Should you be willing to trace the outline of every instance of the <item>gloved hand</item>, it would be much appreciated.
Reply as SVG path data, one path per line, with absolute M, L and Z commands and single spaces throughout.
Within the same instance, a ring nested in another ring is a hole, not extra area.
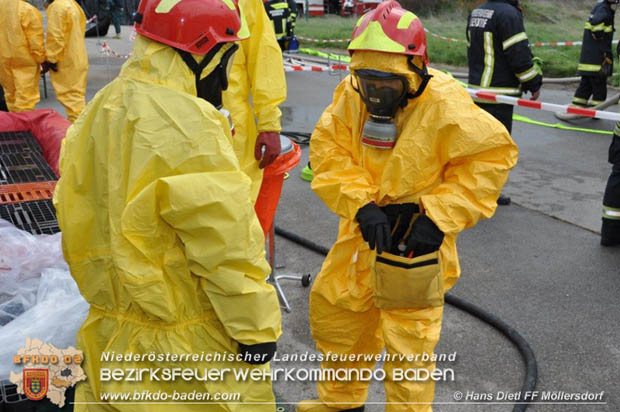
M 359 209 L 356 215 L 356 219 L 359 223 L 363 238 L 368 243 L 371 250 L 375 250 L 375 246 L 378 254 L 388 250 L 391 248 L 391 235 L 390 224 L 386 215 L 373 201 Z
M 239 342 L 239 354 L 243 356 L 244 361 L 248 363 L 253 365 L 264 364 L 268 362 L 272 359 L 275 354 L 277 347 L 276 342 L 269 342 L 252 345 L 245 345 Z M 246 355 L 247 356 L 252 359 L 245 359 Z M 258 356 L 259 360 L 255 360 Z
M 41 74 L 45 74 L 49 71 L 50 67 L 50 63 L 48 61 L 44 61 L 41 65 Z
M 416 257 L 431 253 L 439 250 L 444 238 L 444 234 L 435 224 L 431 219 L 423 215 L 418 217 L 414 223 L 410 234 L 406 244 L 405 257 Z
M 392 233 L 391 240 L 392 247 L 388 252 L 399 255 L 398 246 L 404 239 L 404 237 L 408 230 L 414 215 L 419 212 L 419 206 L 414 203 L 404 203 L 400 204 L 391 204 L 380 208 L 386 215 L 390 224 L 390 229 Z
M 607 77 L 608 77 L 612 75 L 613 63 L 612 56 L 608 55 L 605 55 L 603 62 L 601 66 L 601 74 Z
M 58 71 L 57 64 L 58 63 L 54 63 L 48 62 L 49 66 L 49 69 L 53 71 L 53 72 L 57 72 Z
M 263 169 L 272 163 L 279 155 L 281 150 L 280 137 L 279 133 L 275 132 L 262 132 L 258 134 L 255 145 L 255 159 L 260 161 L 259 168 Z M 263 147 L 265 148 L 263 153 Z

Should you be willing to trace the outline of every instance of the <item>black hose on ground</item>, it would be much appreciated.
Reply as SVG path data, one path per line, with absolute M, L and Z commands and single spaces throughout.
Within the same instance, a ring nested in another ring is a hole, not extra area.
M 524 412 L 527 408 L 529 403 L 525 397 L 525 393 L 534 391 L 536 386 L 537 378 L 537 364 L 533 350 L 529 344 L 516 330 L 496 316 L 466 301 L 451 294 L 445 294 L 445 302 L 474 316 L 495 328 L 505 336 L 516 346 L 520 353 L 526 368 L 525 378 L 522 387 L 520 401 L 513 407 L 513 412 Z M 275 225 L 275 233 L 280 236 L 306 248 L 322 255 L 327 255 L 329 248 L 311 241 L 288 230 Z

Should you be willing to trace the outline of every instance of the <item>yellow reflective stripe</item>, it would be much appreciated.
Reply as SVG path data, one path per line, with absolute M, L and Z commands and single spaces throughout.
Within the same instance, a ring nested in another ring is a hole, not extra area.
M 156 13 L 160 14 L 164 14 L 170 12 L 171 9 L 178 4 L 181 0 L 162 0 L 158 5 L 155 10 Z
M 288 3 L 286 2 L 283 2 L 279 3 L 271 4 L 270 7 L 274 9 L 284 9 L 288 7 Z
M 585 105 L 587 104 L 587 99 L 576 97 L 575 96 L 572 100 L 572 103 L 576 104 Z
M 538 74 L 534 66 L 531 67 L 531 68 L 523 72 L 516 75 L 521 83 L 526 82 L 534 78 Z
M 616 220 L 620 220 L 620 209 L 611 207 L 603 206 L 603 217 L 609 219 Z
M 617 123 L 616 124 L 614 130 L 614 134 L 619 135 L 620 137 L 620 122 L 619 122 Z
M 601 23 L 597 25 L 592 26 L 591 23 L 587 22 L 585 24 L 585 29 L 588 29 L 593 32 L 603 31 L 607 33 L 612 33 L 613 29 L 611 25 L 606 25 L 603 23 Z
M 397 25 L 397 29 L 407 29 L 413 21 L 417 19 L 417 17 L 414 13 L 410 12 L 407 12 L 401 16 Z
M 578 66 L 578 70 L 581 71 L 583 71 L 596 72 L 601 70 L 601 65 L 585 64 L 581 64 L 581 62 Z
M 591 100 L 590 101 L 590 106 L 596 106 L 604 102 L 605 101 Z
M 236 8 L 234 2 L 230 0 L 222 0 L 231 10 L 236 11 Z
M 503 50 L 505 50 L 517 43 L 524 40 L 527 40 L 527 36 L 525 32 L 521 32 L 511 37 L 503 42 Z
M 239 12 L 241 23 L 241 25 L 237 34 L 237 36 L 241 39 L 246 39 L 250 37 L 250 34 L 249 27 L 245 18 L 245 14 L 243 10 L 241 2 L 238 2 Z
M 490 86 L 493 74 L 494 66 L 494 55 L 493 40 L 493 36 L 492 32 L 484 32 L 484 46 L 485 56 L 484 60 L 485 66 L 481 80 L 481 86 L 486 87 Z
M 484 92 L 488 92 L 497 94 L 510 95 L 521 95 L 523 91 L 519 88 L 494 87 L 483 87 L 479 85 L 475 85 L 469 84 L 468 87 L 476 89 Z
M 401 53 L 406 51 L 405 47 L 393 40 L 385 34 L 381 25 L 377 20 L 369 23 L 365 30 L 357 37 L 351 41 L 348 47 L 348 50 L 370 50 L 388 52 Z

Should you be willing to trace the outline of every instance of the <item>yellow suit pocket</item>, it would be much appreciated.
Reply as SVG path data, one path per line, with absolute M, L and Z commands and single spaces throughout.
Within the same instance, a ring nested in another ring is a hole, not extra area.
M 382 309 L 407 309 L 442 306 L 444 302 L 444 288 L 438 251 L 411 259 L 386 253 L 377 255 L 373 271 L 375 290 L 375 305 Z

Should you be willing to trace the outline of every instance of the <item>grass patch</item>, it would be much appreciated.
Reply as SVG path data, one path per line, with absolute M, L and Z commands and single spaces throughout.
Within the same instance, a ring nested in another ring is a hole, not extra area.
M 562 0 L 539 0 L 525 3 L 524 15 L 526 31 L 531 42 L 572 41 L 581 41 L 585 22 L 593 5 L 593 2 L 577 2 Z M 434 33 L 462 40 L 458 43 L 444 40 L 428 35 L 429 55 L 431 62 L 467 67 L 467 51 L 465 31 L 468 12 L 464 10 L 452 9 L 442 13 L 430 15 L 422 18 L 426 28 Z M 357 20 L 353 18 L 345 18 L 337 16 L 325 16 L 323 17 L 311 17 L 307 23 L 303 17 L 298 20 L 296 32 L 298 36 L 325 39 L 348 39 Z M 533 54 L 544 60 L 545 77 L 575 77 L 581 48 L 576 45 L 571 47 L 532 47 Z M 301 47 L 314 47 L 346 50 L 347 43 L 311 43 L 300 40 Z

